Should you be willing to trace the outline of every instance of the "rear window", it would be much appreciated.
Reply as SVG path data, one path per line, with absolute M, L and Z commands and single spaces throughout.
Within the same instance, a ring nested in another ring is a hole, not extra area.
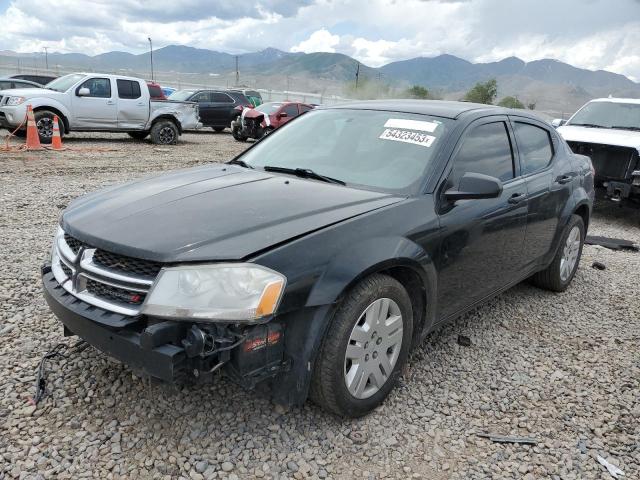
M 162 90 L 159 86 L 148 85 L 149 92 L 151 97 L 154 98 L 164 98 L 164 94 Z
M 227 94 L 226 93 L 218 92 L 213 92 L 212 95 L 212 101 L 218 103 L 234 103 L 234 99 Z
M 520 122 L 514 122 L 513 126 L 523 171 L 522 174 L 525 175 L 545 168 L 550 162 L 553 156 L 553 151 L 552 142 L 548 131 L 540 127 L 531 124 Z
M 139 82 L 135 81 L 119 79 L 117 81 L 118 94 L 119 98 L 124 99 L 136 99 L 141 97 L 141 91 L 140 87 Z
M 168 97 L 170 100 L 181 101 L 185 101 L 191 97 L 195 92 L 194 90 L 179 90 L 174 92 Z

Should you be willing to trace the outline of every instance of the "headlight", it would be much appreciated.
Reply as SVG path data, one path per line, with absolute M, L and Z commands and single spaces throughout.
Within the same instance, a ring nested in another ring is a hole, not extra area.
M 23 97 L 15 96 L 11 96 L 6 100 L 6 105 L 11 106 L 19 105 L 23 103 L 26 99 Z
M 282 275 L 260 265 L 246 264 L 220 264 L 184 266 L 165 268 L 161 271 L 143 305 L 140 313 L 159 317 L 211 321 L 254 322 L 275 312 L 282 296 L 287 279 Z

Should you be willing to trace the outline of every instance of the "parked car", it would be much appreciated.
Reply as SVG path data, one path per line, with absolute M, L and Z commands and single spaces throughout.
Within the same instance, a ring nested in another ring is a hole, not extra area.
M 249 138 L 259 139 L 293 119 L 313 108 L 311 105 L 295 102 L 269 102 L 252 109 L 245 109 L 241 110 L 241 115 L 234 120 L 231 125 L 232 134 L 235 139 L 239 141 L 245 141 Z
M 596 186 L 604 188 L 607 198 L 617 202 L 629 199 L 640 200 L 640 99 L 603 98 L 590 101 L 574 114 L 566 123 L 558 118 L 553 123 L 574 152 L 589 156 L 595 168 L 595 178 Z
M 40 84 L 26 80 L 15 79 L 10 77 L 0 78 L 0 90 L 5 90 L 21 88 L 43 88 Z
M 167 97 L 164 92 L 162 88 L 157 82 L 147 81 L 147 84 L 151 100 L 167 100 Z
M 254 107 L 256 107 L 262 104 L 263 100 L 261 95 L 258 91 L 254 90 L 244 89 L 233 89 L 229 91 L 231 91 L 240 93 L 244 95 L 250 102 Z
M 9 78 L 25 80 L 36 83 L 41 86 L 44 86 L 59 77 L 47 75 L 23 74 L 16 74 L 18 75 L 13 75 Z
M 188 378 L 210 382 L 218 371 L 248 389 L 261 382 L 279 403 L 302 404 L 308 396 L 327 410 L 345 416 L 362 416 L 380 404 L 392 389 L 411 350 L 432 330 L 525 279 L 551 291 L 567 290 L 577 270 L 593 204 L 593 175 L 589 158 L 574 154 L 553 128 L 526 111 L 459 102 L 387 100 L 355 103 L 313 110 L 265 138 L 225 165 L 214 163 L 109 188 L 73 201 L 61 216 L 50 263 L 41 269 L 45 298 L 69 335 L 75 334 L 111 356 L 167 382 L 180 382 Z
M 186 101 L 197 102 L 199 106 L 200 118 L 203 124 L 212 128 L 217 132 L 223 131 L 225 128 L 230 127 L 233 120 L 240 115 L 240 111 L 235 108 L 239 106 L 246 107 L 252 107 L 251 102 L 241 93 L 231 91 L 215 90 L 179 90 L 169 96 L 170 100 L 182 100 Z
M 165 96 L 168 97 L 177 90 L 178 89 L 176 89 L 172 87 L 161 87 L 162 90 Z
M 99 131 L 128 133 L 132 138 L 141 139 L 150 136 L 153 143 L 170 144 L 176 143 L 183 130 L 198 128 L 200 124 L 198 118 L 198 105 L 191 102 L 166 101 L 158 102 L 150 99 L 149 91 L 144 80 L 137 78 L 102 74 L 77 73 L 60 77 L 43 88 L 18 89 L 0 92 L 0 126 L 10 129 L 14 129 L 23 124 L 26 117 L 27 105 L 32 105 L 41 142 L 50 144 L 53 132 L 53 118 L 56 114 L 61 121 L 59 134 L 63 135 L 71 131 Z M 15 133 L 22 136 L 26 133 L 24 128 Z

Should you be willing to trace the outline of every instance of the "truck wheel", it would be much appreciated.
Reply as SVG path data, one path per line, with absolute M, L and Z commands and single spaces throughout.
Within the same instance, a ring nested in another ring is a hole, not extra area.
M 150 135 L 152 143 L 165 145 L 176 144 L 178 139 L 179 133 L 178 129 L 175 124 L 175 123 L 170 120 L 160 120 L 154 124 L 150 131 Z
M 338 415 L 348 417 L 357 417 L 367 414 L 383 401 L 395 385 L 408 354 L 412 338 L 413 322 L 412 306 L 408 293 L 398 281 L 386 275 L 375 274 L 362 281 L 349 292 L 338 308 L 324 338 L 315 364 L 311 383 L 310 398 L 321 407 Z
M 216 132 L 220 132 L 224 131 L 226 127 L 212 127 L 212 129 Z
M 585 235 L 585 229 L 583 220 L 580 216 L 574 214 L 571 217 L 562 237 L 559 249 L 551 264 L 546 269 L 535 274 L 530 278 L 531 282 L 538 287 L 557 292 L 561 292 L 567 289 L 576 273 L 580 261 Z
M 34 117 L 39 136 L 40 142 L 43 144 L 51 144 L 53 133 L 53 122 L 55 113 L 47 110 L 39 110 L 34 113 Z M 61 138 L 64 134 L 64 126 L 61 118 L 58 118 L 60 133 Z
M 138 131 L 134 132 L 128 132 L 128 135 L 134 139 L 138 140 L 142 140 L 146 138 L 149 134 L 149 132 L 143 131 Z
M 235 140 L 243 142 L 247 140 L 248 137 L 241 134 L 240 132 L 240 128 L 236 127 L 235 126 L 232 130 L 232 135 Z

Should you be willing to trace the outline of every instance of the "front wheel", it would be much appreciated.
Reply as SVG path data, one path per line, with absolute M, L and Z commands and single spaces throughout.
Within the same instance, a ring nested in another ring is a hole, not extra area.
M 411 302 L 408 293 L 398 281 L 386 275 L 374 274 L 356 285 L 347 295 L 337 310 L 320 348 L 313 372 L 310 396 L 313 401 L 325 409 L 343 417 L 358 417 L 366 414 L 382 403 L 395 385 L 408 354 L 411 342 L 413 327 Z
M 54 123 L 54 118 L 56 114 L 48 110 L 39 110 L 34 113 L 34 118 L 38 132 L 40 141 L 43 144 L 49 144 L 52 142 Z M 58 118 L 58 122 L 60 137 L 64 136 L 64 127 L 60 118 Z
M 570 284 L 577 270 L 581 256 L 585 235 L 585 227 L 582 218 L 578 215 L 573 214 L 571 217 L 562 236 L 560 246 L 551 264 L 544 270 L 535 274 L 531 278 L 531 282 L 537 286 L 549 290 L 559 292 L 565 291 Z
M 247 140 L 247 136 L 241 134 L 241 129 L 238 127 L 233 127 L 232 130 L 232 135 L 235 140 L 243 142 Z
M 176 144 L 179 136 L 179 131 L 175 123 L 169 120 L 160 120 L 153 125 L 150 134 L 152 143 L 164 145 Z

